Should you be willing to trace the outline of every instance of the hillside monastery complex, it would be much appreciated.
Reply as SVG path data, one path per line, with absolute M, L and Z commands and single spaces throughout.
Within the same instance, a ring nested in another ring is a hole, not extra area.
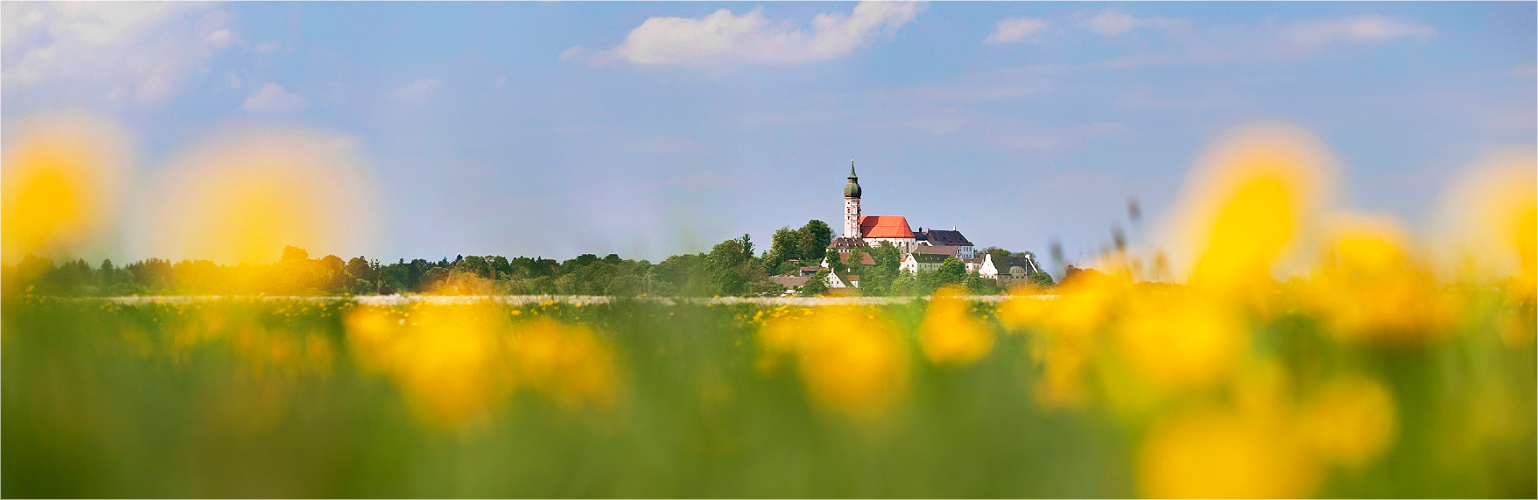
M 875 265 L 868 254 L 860 254 L 860 262 L 850 263 L 856 249 L 873 249 L 887 242 L 898 249 L 902 260 L 900 269 L 913 273 L 921 271 L 935 272 L 947 258 L 955 257 L 963 262 L 967 272 L 977 271 L 982 278 L 995 280 L 1006 286 L 1025 281 L 1029 274 L 1040 271 L 1035 261 L 1027 257 L 1012 257 L 996 261 L 991 254 L 975 257 L 975 246 L 958 230 L 921 229 L 914 231 L 903 215 L 863 215 L 861 208 L 862 190 L 851 159 L 850 171 L 843 192 L 844 204 L 843 235 L 832 240 L 821 267 L 829 267 L 828 259 L 837 258 L 854 265 Z M 859 275 L 829 272 L 827 285 L 831 288 L 859 287 Z M 818 268 L 803 268 L 803 277 L 809 276 Z

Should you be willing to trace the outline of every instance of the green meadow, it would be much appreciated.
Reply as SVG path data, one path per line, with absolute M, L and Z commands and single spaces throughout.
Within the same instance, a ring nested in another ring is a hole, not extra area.
M 499 326 L 484 338 L 515 338 L 534 324 L 551 324 L 591 333 L 597 348 L 604 371 L 595 398 L 566 397 L 559 374 L 450 398 L 516 358 L 482 357 L 472 350 L 435 351 L 436 330 L 399 330 L 391 340 L 417 334 L 422 344 L 378 344 L 356 331 L 364 313 L 407 327 L 436 305 L 361 306 L 350 300 L 267 302 L 232 299 L 161 304 L 11 295 L 3 304 L 3 469 L 0 486 L 7 497 L 1126 497 L 1139 495 L 1152 473 L 1139 463 L 1158 424 L 1184 407 L 1221 404 L 1249 392 L 1191 391 L 1133 411 L 1116 401 L 1114 366 L 1089 368 L 1087 398 L 1073 405 L 1049 404 L 1040 393 L 1045 370 L 1040 329 L 1004 327 L 995 304 L 967 302 L 965 319 L 985 327 L 991 345 L 981 357 L 964 363 L 931 362 L 921 337 L 936 303 L 924 300 L 852 309 L 892 334 L 898 385 L 883 385 L 892 403 L 870 414 L 837 411 L 814 397 L 813 351 L 775 355 L 764 339 L 766 325 L 780 317 L 819 317 L 817 308 L 735 304 L 667 304 L 626 300 L 583 306 L 558 303 L 484 305 Z M 1350 466 L 1319 459 L 1302 478 L 1305 495 L 1359 497 L 1532 497 L 1535 485 L 1535 351 L 1530 337 L 1513 345 L 1499 338 L 1497 307 L 1445 340 L 1414 345 L 1360 347 L 1332 341 L 1307 315 L 1282 314 L 1257 326 L 1245 350 L 1291 379 L 1288 400 L 1305 401 L 1313 384 L 1345 369 L 1381 382 L 1392 399 L 1392 435 L 1382 448 Z M 399 363 L 453 351 L 452 363 L 417 369 Z M 392 364 L 379 361 L 379 345 L 397 346 Z M 432 404 L 469 401 L 446 414 Z M 474 370 L 450 373 L 456 364 L 477 363 Z

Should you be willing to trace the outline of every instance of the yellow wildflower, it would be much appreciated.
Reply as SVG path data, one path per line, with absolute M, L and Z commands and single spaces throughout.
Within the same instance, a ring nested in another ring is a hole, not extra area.
M 1304 435 L 1318 457 L 1325 461 L 1350 467 L 1359 466 L 1381 454 L 1392 444 L 1397 428 L 1396 408 L 1392 397 L 1386 389 L 1375 380 L 1359 376 L 1348 376 L 1331 381 L 1304 408 L 1301 420 Z
M 1411 259 L 1405 250 L 1399 231 L 1390 223 L 1360 223 L 1336 236 L 1312 282 L 1312 287 L 1306 299 L 1310 307 L 1322 315 L 1331 332 L 1343 338 L 1356 340 L 1365 339 L 1390 340 L 1421 338 L 1447 331 L 1458 314 L 1458 304 L 1439 289 L 1429 271 Z
M 1143 441 L 1137 457 L 1137 486 L 1141 496 L 1159 498 L 1297 498 L 1309 496 L 1318 484 L 1320 472 L 1302 445 L 1289 437 L 1284 420 L 1268 415 L 1252 415 L 1210 410 L 1197 410 L 1177 415 L 1155 425 Z
M 356 345 L 356 350 L 401 387 L 407 400 L 424 420 L 434 424 L 455 426 L 488 409 L 493 402 L 507 395 L 512 389 L 512 375 L 507 368 L 506 356 L 496 337 L 507 329 L 504 317 L 483 305 L 439 306 L 418 309 L 420 313 L 408 323 L 394 320 L 387 308 L 360 308 L 350 313 L 345 322 L 349 338 Z
M 922 351 L 930 361 L 942 364 L 969 364 L 988 354 L 994 344 L 993 333 L 989 327 L 969 314 L 969 307 L 961 290 L 952 286 L 937 291 L 919 328 L 919 338 Z
M 800 354 L 798 365 L 799 372 L 812 399 L 822 407 L 851 417 L 870 418 L 885 415 L 901 398 L 906 387 L 908 367 L 906 353 L 893 325 L 884 318 L 858 307 L 826 307 L 809 311 L 802 315 L 790 315 L 772 320 L 761 329 L 761 343 L 767 351 Z
M 44 115 L 23 120 L 16 129 L 22 131 L 12 141 L 8 139 L 0 185 L 0 253 L 7 262 L 15 263 L 25 252 L 48 253 L 75 249 L 101 234 L 110 221 L 118 191 L 123 159 L 128 157 L 121 131 L 109 123 L 82 113 Z
M 1001 322 L 1011 329 L 1032 331 L 1031 352 L 1034 360 L 1041 363 L 1043 371 L 1035 389 L 1037 399 L 1043 406 L 1052 407 L 1072 406 L 1085 401 L 1087 394 L 1084 372 L 1097 346 L 1098 333 L 1112 318 L 1129 291 L 1126 277 L 1095 273 L 1086 275 L 1060 285 L 1058 298 L 1047 299 L 1031 296 L 1014 296 L 999 306 L 998 313 Z
M 508 341 L 511 364 L 519 382 L 527 385 L 539 393 L 570 407 L 593 406 L 603 408 L 611 407 L 615 402 L 619 378 L 614 363 L 614 355 L 608 346 L 600 342 L 588 328 L 581 326 L 564 326 L 547 319 L 543 319 L 515 327 Z
M 1170 389 L 1191 388 L 1209 386 L 1231 371 L 1246 344 L 1247 333 L 1242 321 L 1231 309 L 1195 294 L 1184 296 L 1150 296 L 1130 303 L 1116 330 L 1118 351 L 1131 365 L 1156 385 Z

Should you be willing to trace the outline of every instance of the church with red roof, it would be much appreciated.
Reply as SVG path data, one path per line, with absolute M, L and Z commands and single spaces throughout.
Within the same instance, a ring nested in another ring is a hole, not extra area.
M 904 216 L 896 215 L 862 215 L 860 206 L 862 190 L 857 181 L 852 159 L 847 183 L 844 189 L 845 207 L 843 236 L 834 240 L 829 248 L 842 252 L 849 252 L 858 247 L 867 247 L 874 248 L 886 241 L 898 248 L 904 256 L 912 252 L 920 245 L 918 238 Z

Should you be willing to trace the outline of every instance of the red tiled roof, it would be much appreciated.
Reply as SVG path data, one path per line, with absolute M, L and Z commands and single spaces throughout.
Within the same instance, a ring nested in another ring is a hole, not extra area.
M 904 216 L 862 216 L 860 220 L 861 230 L 861 235 L 866 238 L 914 238 L 914 235 Z

